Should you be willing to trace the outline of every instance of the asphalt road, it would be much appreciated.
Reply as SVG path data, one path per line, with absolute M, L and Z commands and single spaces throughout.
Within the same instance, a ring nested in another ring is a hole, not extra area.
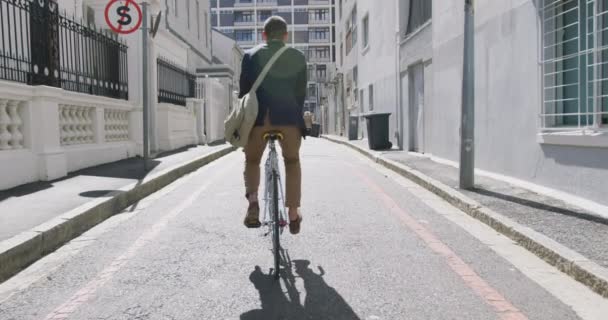
M 0 319 L 366 319 L 608 319 L 608 302 L 543 262 L 512 242 L 408 181 L 380 168 L 344 147 L 316 139 L 307 139 L 303 147 L 303 231 L 299 236 L 282 235 L 284 260 L 280 281 L 273 281 L 271 241 L 258 230 L 246 230 L 241 223 L 246 205 L 242 183 L 242 152 L 238 151 L 176 182 L 95 228 L 0 286 Z

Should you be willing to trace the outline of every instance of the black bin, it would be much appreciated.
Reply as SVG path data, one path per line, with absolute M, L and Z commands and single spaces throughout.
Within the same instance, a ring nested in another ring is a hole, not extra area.
M 349 126 L 348 139 L 352 141 L 353 140 L 358 140 L 359 116 L 350 116 L 349 119 Z
M 392 113 L 374 113 L 364 115 L 367 121 L 367 127 L 369 148 L 373 150 L 384 150 L 392 148 L 392 144 L 389 140 L 389 118 Z
M 317 124 L 313 123 L 312 125 L 311 132 L 311 136 L 314 137 L 319 137 L 320 133 L 320 124 Z

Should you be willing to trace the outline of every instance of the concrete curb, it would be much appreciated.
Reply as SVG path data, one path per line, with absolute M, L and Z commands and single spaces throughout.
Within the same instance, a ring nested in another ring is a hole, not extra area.
M 398 162 L 383 157 L 381 153 L 370 151 L 346 141 L 326 136 L 322 137 L 327 140 L 350 147 L 379 164 L 409 179 L 442 198 L 469 215 L 486 224 L 502 234 L 510 238 L 526 249 L 602 296 L 608 299 L 608 270 L 592 261 L 544 235 L 520 224 L 480 204 L 454 189 L 424 174 Z
M 233 147 L 227 146 L 186 163 L 179 164 L 147 177 L 141 181 L 131 184 L 111 193 L 105 197 L 91 201 L 56 218 L 4 241 L 0 242 L 0 284 L 38 260 L 110 217 L 118 213 L 134 203 L 163 188 L 181 177 L 198 169 L 213 161 L 218 159 L 234 151 Z

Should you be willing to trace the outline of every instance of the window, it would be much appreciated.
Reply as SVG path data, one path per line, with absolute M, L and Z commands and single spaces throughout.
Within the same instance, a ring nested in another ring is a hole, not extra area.
M 574 0 L 566 1 L 544 0 L 541 11 L 543 24 L 543 102 L 541 118 L 542 129 L 550 130 L 556 128 L 563 129 L 599 128 L 608 124 L 608 49 L 608 16 L 608 1 L 586 0 Z
M 359 102 L 360 100 L 361 111 L 365 111 L 364 104 L 364 89 L 362 89 L 358 92 L 360 93 L 360 97 Z
M 356 6 L 353 10 L 351 17 L 351 22 L 352 38 L 352 47 L 356 47 L 355 46 L 357 42 L 357 10 Z
M 206 12 L 204 12 L 204 21 L 203 19 L 204 27 L 204 33 L 206 46 L 209 47 L 209 34 L 208 30 L 209 26 L 208 17 L 208 13 Z
M 272 11 L 264 10 L 259 12 L 259 20 L 257 21 L 264 22 L 269 18 L 272 16 Z
M 241 12 L 235 12 L 234 15 L 235 15 L 234 20 L 236 23 L 249 22 L 253 22 L 253 12 L 251 11 L 245 11 Z
M 374 90 L 373 84 L 370 84 L 368 88 L 369 105 L 369 109 L 370 111 L 374 109 Z
M 187 6 L 186 10 L 187 20 L 187 24 L 189 30 L 190 28 L 190 18 L 191 14 L 190 7 L 190 0 L 187 0 Z
M 314 84 L 310 84 L 308 90 L 308 94 L 310 98 L 312 98 L 316 97 L 316 85 Z
M 342 16 L 343 0 L 339 0 L 339 19 L 343 18 L 342 17 Z
M 196 8 L 197 26 L 197 34 L 199 41 L 200 39 L 201 32 L 200 23 L 200 5 L 198 0 L 196 2 Z M 207 23 L 205 18 L 205 24 Z
M 221 32 L 226 35 L 232 38 L 236 37 L 235 36 L 234 29 L 228 28 L 226 29 L 220 29 L 220 33 Z
M 352 49 L 356 46 L 357 38 L 357 16 L 356 7 L 355 7 L 352 12 L 346 27 L 347 32 L 345 41 L 346 43 L 346 55 L 348 55 Z
M 174 9 L 174 13 L 177 18 L 178 15 L 178 7 L 177 0 L 174 0 L 173 3 Z
M 309 39 L 313 42 L 317 42 L 329 40 L 329 28 L 325 27 L 326 28 L 310 28 L 309 31 Z
M 329 22 L 329 10 L 327 9 L 311 9 L 309 12 L 309 21 L 312 22 L 318 22 L 322 23 L 325 22 Z
M 247 42 L 252 42 L 254 34 L 253 35 L 253 30 L 235 30 L 235 39 L 236 41 Z
M 310 60 L 313 61 L 329 61 L 330 53 L 330 48 L 328 47 L 314 47 L 310 49 Z
M 369 14 L 368 14 L 364 17 L 363 22 L 363 37 L 362 41 L 363 45 L 363 48 L 367 48 L 369 44 Z
M 424 0 L 410 0 L 410 6 L 407 25 L 406 34 L 410 34 L 431 19 L 432 13 L 432 1 Z
M 327 76 L 327 66 L 325 65 L 317 65 L 316 68 L 316 81 L 322 81 L 326 80 Z

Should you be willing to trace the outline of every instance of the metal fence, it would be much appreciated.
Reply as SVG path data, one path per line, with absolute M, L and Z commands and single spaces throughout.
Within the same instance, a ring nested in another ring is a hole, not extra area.
M 186 105 L 186 98 L 193 98 L 195 95 L 196 77 L 186 71 L 164 59 L 158 57 L 157 61 L 158 87 L 158 102 L 169 103 L 184 106 Z
M 31 85 L 44 85 L 60 87 L 66 90 L 121 99 L 128 99 L 128 83 L 127 46 L 112 34 L 98 30 L 93 26 L 89 26 L 60 14 L 58 6 L 53 0 L 0 0 L 0 79 L 19 82 Z

